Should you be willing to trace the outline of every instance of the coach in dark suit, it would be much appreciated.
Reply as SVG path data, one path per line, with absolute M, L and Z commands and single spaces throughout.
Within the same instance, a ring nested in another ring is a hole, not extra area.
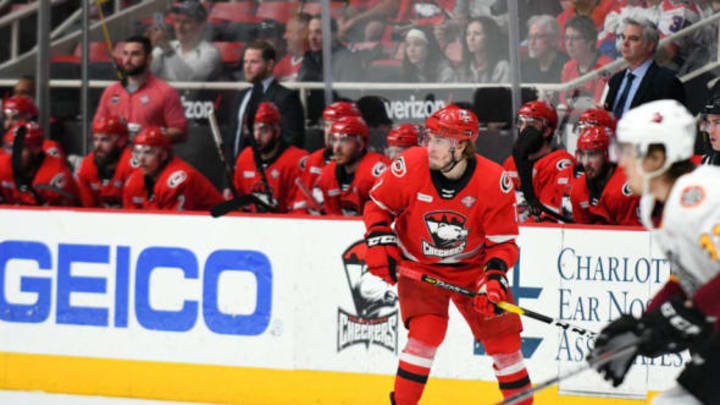
M 290 90 L 279 84 L 272 75 L 276 60 L 276 53 L 271 44 L 265 41 L 256 41 L 251 43 L 245 48 L 243 60 L 243 67 L 245 78 L 253 86 L 238 92 L 230 106 L 230 132 L 225 134 L 225 142 L 232 154 L 232 161 L 233 165 L 241 150 L 248 145 L 248 137 L 252 136 L 253 121 L 258 105 L 265 100 L 274 103 L 280 111 L 282 116 L 282 138 L 289 144 L 302 147 L 304 142 L 304 112 L 297 91 Z
M 604 102 L 605 109 L 614 113 L 618 120 L 628 110 L 642 104 L 659 99 L 674 99 L 684 105 L 686 99 L 683 85 L 672 72 L 659 66 L 652 60 L 657 48 L 659 37 L 657 27 L 650 20 L 626 18 L 623 22 L 625 26 L 622 36 L 621 54 L 629 65 L 626 69 L 613 75 L 608 83 L 609 90 Z

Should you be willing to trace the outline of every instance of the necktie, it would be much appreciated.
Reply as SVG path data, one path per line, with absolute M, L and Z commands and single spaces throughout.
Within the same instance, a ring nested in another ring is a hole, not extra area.
M 252 136 L 252 127 L 254 122 L 254 118 L 259 104 L 262 100 L 264 93 L 262 83 L 255 83 L 252 88 L 249 99 L 240 119 L 241 120 L 236 138 L 234 144 L 234 157 L 236 157 L 247 143 L 245 137 Z
M 624 111 L 624 107 L 628 97 L 632 83 L 635 77 L 632 73 L 628 73 L 625 87 L 618 101 L 613 112 L 618 120 L 622 117 Z

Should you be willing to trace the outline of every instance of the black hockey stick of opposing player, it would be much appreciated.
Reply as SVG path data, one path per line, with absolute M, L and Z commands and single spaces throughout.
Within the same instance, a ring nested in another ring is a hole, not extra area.
M 505 301 L 493 302 L 498 307 L 506 311 L 530 318 L 569 331 L 574 332 L 582 336 L 586 336 L 589 338 L 593 338 L 597 337 L 597 333 L 588 330 L 554 318 L 526 309 Z M 404 266 L 398 266 L 400 275 L 445 289 L 446 290 L 461 294 L 472 298 L 480 294 L 437 278 L 417 271 Z
M 592 359 L 588 359 L 586 364 L 566 372 L 509 397 L 494 405 L 510 405 L 515 404 L 546 388 L 553 386 L 564 380 L 571 378 L 589 369 L 595 369 L 617 358 L 630 354 L 637 349 L 637 346 L 641 344 L 649 338 L 649 333 L 635 338 L 613 350 L 609 350 Z

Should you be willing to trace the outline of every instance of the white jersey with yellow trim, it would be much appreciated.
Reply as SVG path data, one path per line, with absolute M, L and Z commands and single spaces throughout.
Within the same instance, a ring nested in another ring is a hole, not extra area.
M 641 212 L 643 224 L 650 230 L 655 242 L 657 242 L 671 264 L 671 270 L 678 278 L 680 284 L 687 295 L 691 296 L 702 286 L 720 273 L 720 167 L 703 165 L 691 172 L 678 178 L 671 190 L 664 207 L 660 228 L 653 228 L 651 216 L 655 201 L 652 196 L 644 196 L 641 201 Z

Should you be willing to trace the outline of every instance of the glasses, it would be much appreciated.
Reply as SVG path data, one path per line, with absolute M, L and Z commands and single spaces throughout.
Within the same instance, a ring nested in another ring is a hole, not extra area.
M 529 40 L 527 41 L 537 41 L 544 40 L 548 39 L 550 35 L 546 34 L 539 34 L 535 35 L 529 35 L 527 39 Z

